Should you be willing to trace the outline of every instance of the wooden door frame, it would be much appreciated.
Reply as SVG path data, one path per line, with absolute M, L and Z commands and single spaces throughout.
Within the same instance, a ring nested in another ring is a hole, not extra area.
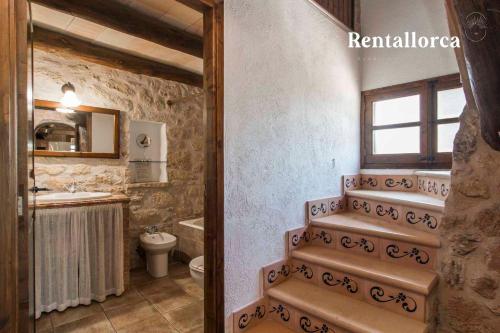
M 27 59 L 27 31 L 26 2 L 17 0 L 0 0 L 0 17 L 5 24 L 0 25 L 0 47 L 5 51 L 0 53 L 0 93 L 1 99 L 0 138 L 2 142 L 0 149 L 0 208 L 2 212 L 2 222 L 0 228 L 0 333 L 15 332 L 29 332 L 29 314 L 26 304 L 29 287 L 26 276 L 28 261 L 28 252 L 26 232 L 26 220 L 18 220 L 18 193 L 24 197 L 22 211 L 27 213 L 27 186 L 18 188 L 18 184 L 27 185 L 26 163 L 28 155 L 25 138 L 21 138 L 27 126 Z M 204 88 L 206 96 L 205 126 L 206 130 L 205 198 L 205 329 L 205 333 L 216 333 L 223 332 L 225 328 L 224 297 L 224 215 L 223 94 L 223 0 L 198 0 L 203 7 L 204 23 Z
M 27 125 L 27 11 L 26 1 L 10 0 L 0 0 L 0 46 L 2 50 L 0 54 L 0 139 L 2 143 L 0 147 L 0 208 L 2 215 L 0 226 L 0 333 L 29 331 L 30 327 L 29 312 L 27 307 L 29 283 L 27 275 L 28 269 L 28 259 L 26 218 L 27 208 L 27 191 L 25 186 L 27 182 L 26 147 L 26 140 L 18 141 L 19 133 L 24 133 Z M 25 200 L 18 201 L 19 196 Z
M 217 333 L 224 332 L 225 326 L 224 298 L 224 174 L 223 131 L 224 127 L 223 106 L 223 75 L 224 71 L 223 34 L 223 0 L 200 0 L 204 5 L 204 87 L 206 95 L 205 127 L 206 133 L 205 188 L 205 235 L 204 239 L 205 261 L 205 299 L 204 306 L 205 312 L 204 333 Z

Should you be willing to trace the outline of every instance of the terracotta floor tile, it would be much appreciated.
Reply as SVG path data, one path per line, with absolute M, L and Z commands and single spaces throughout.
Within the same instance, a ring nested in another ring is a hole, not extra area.
M 119 296 L 111 296 L 107 298 L 105 302 L 100 303 L 100 304 L 104 311 L 107 311 L 123 306 L 136 304 L 144 300 L 143 296 L 134 288 L 131 288 Z
M 199 327 L 194 329 L 186 333 L 204 333 L 204 327 L 202 326 Z
M 160 312 L 163 314 L 175 309 L 186 306 L 199 300 L 183 291 L 184 290 L 179 290 L 175 292 L 163 293 L 158 293 L 148 297 L 147 298 L 158 310 Z
M 182 291 L 182 288 L 171 279 L 166 278 L 164 279 L 160 279 L 137 287 L 137 290 L 146 298 L 158 293 L 174 293 L 178 291 Z
M 118 333 L 178 333 L 178 331 L 173 328 L 165 318 L 158 313 L 151 317 L 146 320 L 127 326 L 121 329 L 117 330 Z
M 113 326 L 116 330 L 135 324 L 139 322 L 146 322 L 151 317 L 158 313 L 155 309 L 150 303 L 146 301 L 142 301 L 142 302 L 135 304 L 123 306 L 113 309 L 114 310 L 105 311 L 106 315 L 111 322 Z
M 132 286 L 137 286 L 154 281 L 156 279 L 147 273 L 147 272 L 145 268 L 137 268 L 139 269 L 134 269 L 130 271 L 130 282 Z
M 169 275 L 163 278 L 154 278 L 147 272 L 145 268 L 140 268 L 134 269 L 130 271 L 130 281 L 132 286 L 139 286 L 155 281 L 167 278 L 182 278 L 190 276 L 190 271 L 189 266 L 183 263 L 178 262 L 174 262 L 169 265 Z
M 36 320 L 35 324 L 36 332 L 39 333 L 44 333 L 53 332 L 53 326 L 51 320 L 51 315 L 47 313 L 43 313 L 40 318 Z
M 50 313 L 53 325 L 56 327 L 72 322 L 79 320 L 83 318 L 103 312 L 101 306 L 97 303 L 93 303 L 90 305 L 80 305 L 76 307 L 69 308 L 62 312 L 54 311 Z
M 36 333 L 58 332 L 97 333 L 116 332 L 139 333 L 203 333 L 203 290 L 199 288 L 190 276 L 188 266 L 180 263 L 173 263 L 171 266 L 170 277 L 156 279 L 152 277 L 143 269 L 133 271 L 131 275 L 133 287 L 120 296 L 111 296 L 101 303 L 95 302 L 88 306 L 82 305 L 61 312 L 55 311 L 49 314 L 44 314 L 36 323 Z
M 196 301 L 186 306 L 164 313 L 165 317 L 173 327 L 175 327 L 178 331 L 182 333 L 186 333 L 203 326 L 203 321 L 204 315 L 203 311 L 204 307 L 203 301 Z
M 169 266 L 169 277 L 172 278 L 179 278 L 190 277 L 190 270 L 188 265 L 181 263 L 174 263 L 170 265 Z
M 204 299 L 204 293 L 203 289 L 199 287 L 197 283 L 190 277 L 186 278 L 174 279 L 174 282 L 178 284 L 186 293 L 190 294 L 190 295 L 199 299 Z
M 115 331 L 106 317 L 104 313 L 99 313 L 83 318 L 79 320 L 68 323 L 58 327 L 56 327 L 55 332 L 58 333 L 114 333 Z

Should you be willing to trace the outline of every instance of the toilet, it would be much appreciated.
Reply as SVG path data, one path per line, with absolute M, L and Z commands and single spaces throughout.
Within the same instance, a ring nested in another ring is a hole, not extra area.
M 164 277 L 168 275 L 168 260 L 169 252 L 176 244 L 177 238 L 170 234 L 162 232 L 156 232 L 154 233 L 144 233 L 140 235 L 140 241 L 142 248 L 146 251 L 147 270 L 150 275 L 156 278 Z
M 199 256 L 190 261 L 190 264 L 189 264 L 191 276 L 200 287 L 203 288 L 204 284 L 204 256 Z

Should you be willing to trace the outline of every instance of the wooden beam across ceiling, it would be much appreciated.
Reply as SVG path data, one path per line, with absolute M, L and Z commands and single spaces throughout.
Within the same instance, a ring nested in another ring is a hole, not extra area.
M 205 13 L 203 12 L 209 7 L 199 0 L 175 0 L 178 2 L 188 7 L 201 13 Z
M 104 1 L 96 0 L 33 0 L 33 2 L 95 23 L 142 39 L 201 58 L 203 57 L 203 42 L 202 37 L 189 33 L 158 19 L 142 13 L 115 0 L 108 0 Z
M 99 45 L 74 37 L 40 27 L 35 25 L 34 42 L 35 48 L 50 52 L 54 52 L 71 56 L 78 57 L 86 61 L 130 72 L 179 82 L 199 87 L 203 87 L 203 76 L 195 73 L 169 65 L 140 57 Z

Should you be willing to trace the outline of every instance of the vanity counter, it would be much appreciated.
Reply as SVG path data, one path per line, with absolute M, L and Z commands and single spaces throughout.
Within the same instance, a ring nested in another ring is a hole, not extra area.
M 97 198 L 85 200 L 69 201 L 59 201 L 49 202 L 51 201 L 37 202 L 36 205 L 36 209 L 43 209 L 75 207 L 83 206 L 96 205 L 108 204 L 117 203 L 122 203 L 127 204 L 130 202 L 130 198 L 124 194 L 114 194 L 104 198 Z
M 129 271 L 130 269 L 130 254 L 129 248 L 130 244 L 129 229 L 129 205 L 130 199 L 126 194 L 117 193 L 103 198 L 97 198 L 73 201 L 52 201 L 36 202 L 36 211 L 41 212 L 39 211 L 50 210 L 56 208 L 73 208 L 104 205 L 121 204 L 123 210 L 122 213 L 123 218 L 122 222 L 123 232 L 123 251 L 124 285 L 125 289 L 128 289 L 130 281 Z

